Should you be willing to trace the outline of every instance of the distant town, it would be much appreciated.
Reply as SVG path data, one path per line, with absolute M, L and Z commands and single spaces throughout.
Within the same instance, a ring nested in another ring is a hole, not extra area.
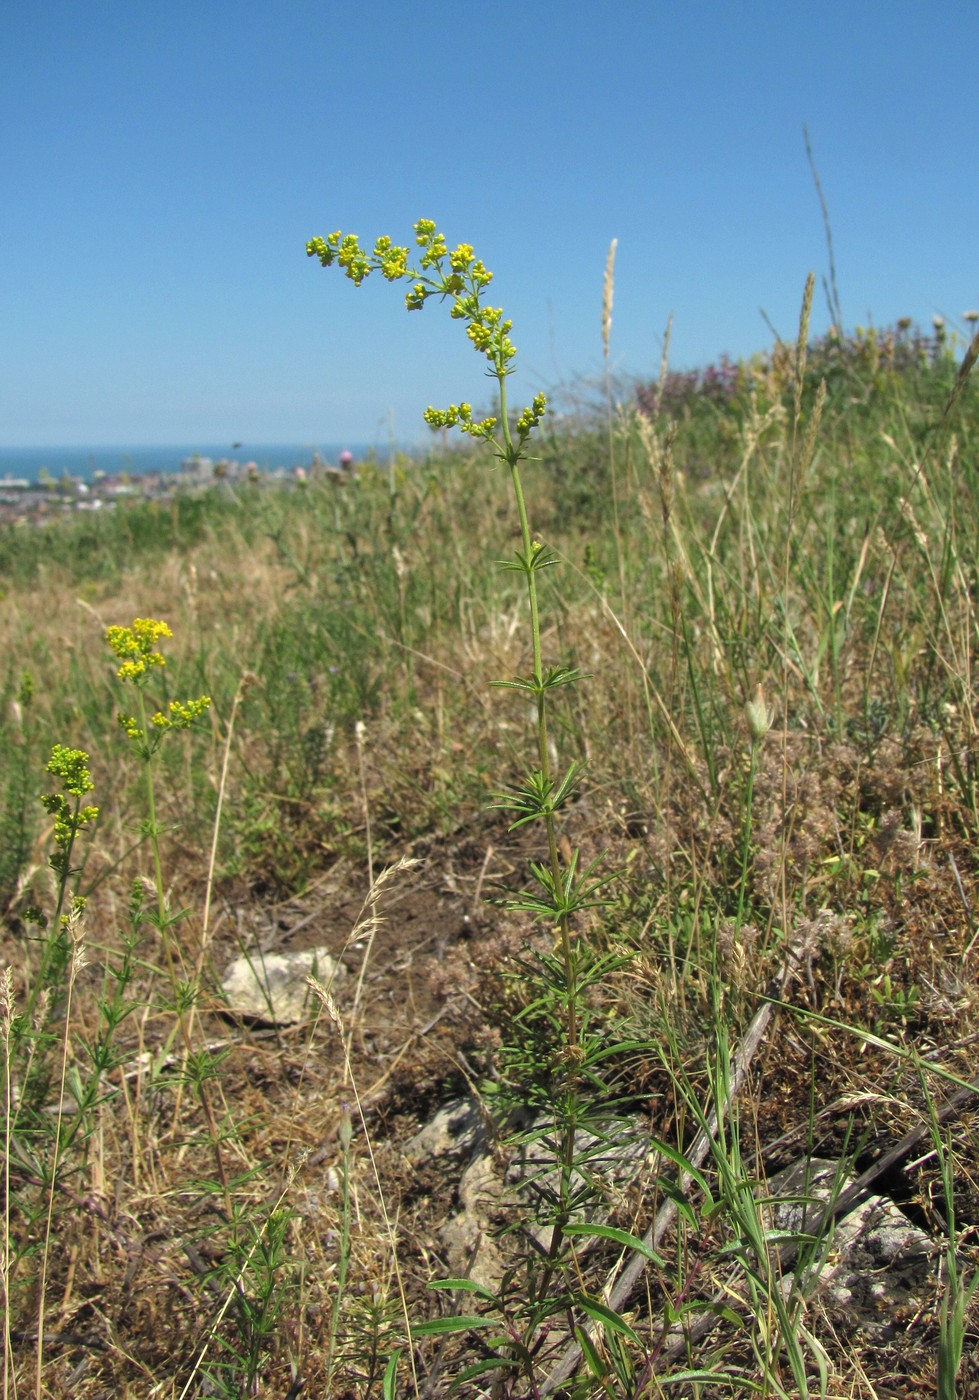
M 94 472 L 88 479 L 65 472 L 57 477 L 42 468 L 35 480 L 7 475 L 0 477 L 0 522 L 22 521 L 42 524 L 68 513 L 110 510 L 128 502 L 167 499 L 179 492 L 195 492 L 222 485 L 233 491 L 235 484 L 300 485 L 315 477 L 329 477 L 341 481 L 355 470 L 352 453 L 342 452 L 336 466 L 314 453 L 309 463 L 290 469 L 262 470 L 256 462 L 194 454 L 182 460 L 179 471 L 138 474 Z

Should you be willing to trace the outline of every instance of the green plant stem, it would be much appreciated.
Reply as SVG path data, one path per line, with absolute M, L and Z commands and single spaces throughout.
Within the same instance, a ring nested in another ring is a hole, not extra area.
M 175 982 L 175 972 L 169 935 L 167 927 L 167 913 L 157 819 L 152 764 L 153 756 L 150 747 L 150 738 L 143 689 L 137 685 L 136 690 L 139 724 L 143 734 L 146 753 L 144 761 L 148 819 L 147 824 L 154 864 L 154 877 L 160 931 L 172 978 Z
M 519 469 L 520 454 L 513 444 L 507 419 L 505 372 L 498 373 L 502 428 L 505 452 L 518 512 L 527 584 L 531 626 L 534 680 L 537 686 L 536 705 L 536 721 L 539 767 L 546 784 L 550 777 L 550 764 L 545 693 L 543 687 L 543 670 L 539 610 L 535 571 L 531 566 L 533 539 Z M 562 873 L 553 812 L 547 811 L 544 815 L 550 868 L 556 887 L 560 887 Z M 567 915 L 562 915 L 558 921 L 563 957 L 568 977 L 569 995 L 573 986 L 573 971 Z M 577 1046 L 578 1040 L 576 1011 L 573 1004 L 574 998 L 569 996 L 569 1046 Z
M 25 1005 L 24 1017 L 27 1022 L 31 1022 L 41 990 L 49 983 L 51 965 L 63 934 L 62 929 L 62 917 L 71 872 L 71 858 L 75 836 L 78 829 L 82 798 L 76 795 L 71 826 L 71 837 L 60 856 L 61 866 L 55 911 L 51 923 L 51 936 L 44 941 L 40 964 Z
M 11 1239 L 10 1154 L 12 1135 L 12 1086 L 11 1065 L 12 981 L 8 971 L 3 988 L 3 1003 L 0 1007 L 0 1030 L 2 1034 L 3 1069 L 3 1160 L 2 1173 L 3 1187 L 2 1242 L 0 1246 L 0 1288 L 2 1288 L 3 1400 L 8 1400 L 10 1392 L 10 1364 L 13 1359 L 11 1329 L 11 1294 L 10 1289 L 11 1267 Z
M 735 936 L 739 934 L 743 924 L 750 861 L 753 805 L 753 794 L 757 763 L 758 741 L 752 741 L 750 748 L 749 767 L 745 799 L 744 822 L 741 869 L 740 873 L 735 925 Z
M 169 928 L 172 921 L 167 906 L 160 849 L 153 775 L 153 755 L 142 686 L 136 685 L 136 690 L 139 727 L 142 731 L 147 803 L 147 825 L 154 865 L 154 880 L 157 899 L 157 923 L 166 959 L 179 1030 L 186 1056 L 191 1056 L 193 1049 L 193 1007 L 189 1018 L 184 1007 Z M 217 1172 L 224 1196 L 228 1220 L 235 1221 L 232 1197 L 213 1108 L 202 1077 L 195 1076 L 197 1096 L 206 1121 Z
M 566 1054 L 567 1072 L 563 1089 L 566 1101 L 561 1112 L 561 1139 L 559 1153 L 561 1177 L 560 1202 L 552 1228 L 548 1251 L 548 1263 L 542 1274 L 539 1296 L 543 1296 L 549 1286 L 564 1238 L 564 1228 L 570 1216 L 568 1205 L 573 1178 L 578 1110 L 578 1078 L 579 1040 L 577 976 L 568 915 L 563 911 L 556 920 L 565 979 Z M 519 468 L 520 452 L 513 444 L 508 422 L 504 366 L 497 370 L 505 458 L 509 468 L 519 519 L 531 623 L 534 680 L 536 685 L 536 721 L 539 765 L 546 791 L 550 778 L 550 764 L 536 572 L 533 566 L 533 542 Z M 544 814 L 550 868 L 556 891 L 562 887 L 562 873 L 553 811 L 547 809 Z
M 38 1292 L 35 1392 L 37 1400 L 42 1400 L 42 1384 L 45 1326 L 45 1308 L 55 1194 L 59 1173 L 62 1142 L 62 1129 L 69 1057 L 69 1025 L 72 1008 L 72 1000 L 79 963 L 75 941 L 77 937 L 77 913 L 73 913 L 69 918 L 70 944 L 67 993 L 60 1051 L 60 1075 L 58 1085 L 58 1099 L 45 1219 L 44 1236 Z

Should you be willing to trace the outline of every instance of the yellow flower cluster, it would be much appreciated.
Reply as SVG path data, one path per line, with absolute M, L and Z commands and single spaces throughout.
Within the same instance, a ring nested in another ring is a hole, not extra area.
M 168 706 L 169 714 L 165 715 L 161 712 L 154 713 L 151 723 L 159 730 L 189 728 L 195 719 L 208 710 L 212 702 L 210 696 L 204 695 L 195 700 L 190 700 L 186 702 L 170 701 Z
M 532 401 L 532 405 L 524 409 L 518 418 L 516 426 L 521 445 L 538 425 L 546 410 L 546 396 L 540 392 Z
M 143 736 L 141 728 L 137 720 L 132 716 L 121 713 L 116 717 L 120 726 L 126 734 L 129 739 L 138 744 L 142 742 Z
M 69 848 L 78 830 L 98 817 L 99 807 L 92 805 L 71 804 L 61 792 L 41 797 L 41 804 L 54 819 L 54 840 L 61 849 Z M 46 771 L 61 780 L 66 792 L 78 800 L 94 787 L 88 768 L 89 755 L 83 751 L 59 745 L 53 747 Z
M 165 622 L 152 619 L 136 618 L 131 627 L 111 626 L 106 630 L 106 639 L 112 651 L 122 662 L 117 673 L 120 679 L 127 680 L 140 687 L 144 684 L 151 667 L 165 666 L 165 659 L 155 648 L 159 639 L 172 637 L 172 631 Z M 154 751 L 163 731 L 174 729 L 187 729 L 212 703 L 210 696 L 205 695 L 185 702 L 170 700 L 167 713 L 158 710 L 152 717 L 151 722 L 157 734 L 151 745 L 141 720 L 130 714 L 120 713 L 117 720 L 127 736 L 147 758 Z M 141 700 L 139 714 L 145 715 Z
M 404 301 L 408 310 L 421 310 L 429 296 L 452 299 L 450 315 L 467 323 L 466 332 L 475 349 L 487 358 L 491 373 L 501 381 L 509 374 L 516 350 L 510 337 L 512 322 L 504 318 L 502 309 L 482 305 L 481 296 L 493 276 L 475 256 L 472 245 L 460 243 L 452 250 L 432 219 L 419 219 L 414 226 L 416 246 L 422 251 L 416 268 L 409 265 L 409 248 L 394 245 L 389 236 L 378 237 L 370 254 L 362 248 L 356 235 L 337 232 L 307 241 L 307 256 L 318 258 L 323 267 L 337 263 L 357 286 L 373 271 L 379 271 L 388 280 L 413 279 Z M 462 432 L 491 440 L 498 421 L 495 417 L 473 422 L 470 406 L 465 404 L 442 410 L 427 408 L 424 418 L 433 427 L 459 426 Z M 539 423 L 545 409 L 545 398 L 539 394 L 516 422 L 521 446 Z
M 89 755 L 85 752 L 58 744 L 52 747 L 51 757 L 46 766 L 46 772 L 61 779 L 66 791 L 75 796 L 83 796 L 94 787 L 88 767 Z
M 152 619 L 136 618 L 131 627 L 111 626 L 106 630 L 106 640 L 112 651 L 123 662 L 117 673 L 120 679 L 138 682 L 144 677 L 150 667 L 165 665 L 164 656 L 154 648 L 160 639 L 172 637 L 172 631 L 166 623 Z
M 447 410 L 440 410 L 430 406 L 424 412 L 424 421 L 433 428 L 444 428 L 458 426 L 463 432 L 475 437 L 491 438 L 498 420 L 493 416 L 480 421 L 473 421 L 471 405 L 464 403 L 460 405 L 450 405 Z

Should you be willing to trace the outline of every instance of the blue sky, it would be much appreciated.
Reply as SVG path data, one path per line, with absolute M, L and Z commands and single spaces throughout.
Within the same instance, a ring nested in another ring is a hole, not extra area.
M 611 357 L 621 383 L 656 373 L 667 315 L 674 314 L 671 360 L 678 369 L 749 354 L 771 343 L 760 309 L 786 338 L 794 335 L 805 274 L 827 270 L 822 218 L 805 156 L 802 128 L 807 123 L 831 218 L 846 325 L 959 315 L 979 302 L 979 203 L 974 122 L 979 25 L 977 0 L 625 0 L 613 5 L 508 2 L 342 5 L 333 0 L 172 0 L 168 5 L 40 0 L 5 7 L 0 141 L 0 445 L 280 442 L 422 440 L 421 410 L 430 402 L 489 401 L 480 359 L 440 306 L 407 316 L 399 290 L 378 280 L 359 289 L 304 256 L 305 239 L 337 229 L 407 242 L 417 217 L 435 218 L 451 242 L 468 241 L 494 273 L 493 298 L 513 320 L 518 356 L 513 401 L 601 376 L 601 280 L 610 239 L 618 238 Z M 823 296 L 817 292 L 815 330 L 829 323 Z

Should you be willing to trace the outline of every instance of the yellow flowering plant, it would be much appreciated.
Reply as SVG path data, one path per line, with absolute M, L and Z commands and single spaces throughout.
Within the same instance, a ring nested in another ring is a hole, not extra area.
M 154 921 L 160 929 L 175 994 L 177 990 L 176 971 L 168 928 L 177 920 L 168 911 L 163 879 L 159 840 L 161 828 L 157 820 L 153 767 L 153 760 L 165 733 L 172 730 L 189 728 L 211 706 L 211 698 L 206 695 L 186 701 L 169 701 L 166 712 L 158 708 L 150 715 L 145 696 L 146 687 L 155 672 L 165 667 L 165 658 L 158 648 L 159 641 L 173 637 L 167 622 L 149 618 L 136 618 L 131 626 L 109 626 L 104 638 L 119 664 L 116 677 L 135 688 L 136 713 L 121 712 L 118 716 L 119 724 L 134 746 L 144 766 L 147 804 L 147 819 L 141 826 L 141 831 L 149 840 L 153 856 L 157 905 Z
M 535 761 L 521 780 L 500 795 L 496 805 L 516 814 L 510 830 L 538 820 L 544 828 L 547 858 L 530 864 L 534 884 L 508 901 L 508 907 L 528 913 L 556 934 L 552 951 L 521 960 L 520 970 L 527 983 L 528 1020 L 513 1027 L 512 1041 L 504 1049 L 504 1094 L 538 1120 L 520 1141 L 535 1140 L 553 1161 L 557 1185 L 539 1193 L 533 1229 L 544 1227 L 550 1240 L 543 1254 L 527 1250 L 512 1274 L 525 1267 L 534 1278 L 522 1302 L 483 1292 L 505 1321 L 512 1344 L 502 1344 L 492 1364 L 511 1370 L 525 1369 L 533 1380 L 533 1355 L 555 1315 L 584 1316 L 572 1236 L 583 1233 L 579 1214 L 592 1195 L 592 1175 L 579 1155 L 578 1136 L 586 1122 L 600 1135 L 614 1101 L 613 1088 L 602 1081 L 602 1068 L 609 1053 L 606 1034 L 591 1022 L 585 994 L 624 958 L 596 952 L 573 934 L 572 923 L 582 910 L 604 902 L 599 895 L 605 880 L 595 874 L 595 863 L 583 868 L 578 851 L 559 844 L 558 813 L 571 801 L 580 783 L 581 765 L 574 761 L 558 775 L 548 728 L 548 704 L 557 688 L 576 683 L 582 675 L 574 666 L 544 663 L 537 575 L 558 562 L 555 553 L 532 532 L 519 467 L 530 458 L 527 448 L 548 407 L 540 392 L 511 420 L 506 391 L 516 355 L 510 319 L 483 299 L 493 277 L 468 243 L 451 248 L 432 220 L 422 219 L 414 225 L 416 253 L 384 236 L 366 250 L 355 235 L 338 232 L 308 241 L 305 250 L 325 267 L 337 264 L 357 287 L 375 271 L 389 282 L 407 280 L 406 310 L 421 310 L 431 298 L 450 302 L 450 315 L 465 324 L 467 335 L 497 385 L 498 413 L 478 419 L 468 401 L 425 410 L 424 419 L 432 428 L 454 428 L 489 445 L 508 470 L 519 522 L 520 545 L 504 566 L 524 575 L 529 609 L 531 671 L 495 684 L 522 692 L 532 700 L 535 719 Z M 415 1335 L 445 1330 L 442 1320 L 413 1329 Z M 447 1281 L 442 1286 L 468 1287 L 464 1281 Z
M 211 698 L 206 695 L 185 702 L 169 701 L 167 713 L 157 709 L 147 720 L 147 712 L 142 693 L 154 669 L 165 667 L 165 657 L 155 648 L 160 639 L 172 637 L 172 632 L 167 623 L 153 619 L 136 618 L 131 627 L 111 626 L 106 630 L 106 640 L 113 653 L 122 663 L 117 670 L 118 679 L 134 684 L 138 697 L 138 715 L 119 713 L 118 722 L 146 762 L 154 753 L 164 732 L 173 729 L 186 729 L 211 706 Z
M 542 892 L 512 902 L 544 919 L 553 918 L 558 927 L 568 978 L 572 979 L 569 919 L 574 913 L 593 904 L 597 883 L 572 860 L 563 868 L 558 849 L 555 814 L 576 793 L 580 766 L 573 762 L 560 780 L 552 774 L 546 702 L 548 692 L 581 679 L 576 667 L 543 665 L 537 574 L 557 562 L 554 553 L 532 534 L 520 471 L 521 462 L 530 458 L 525 446 L 546 413 L 546 396 L 539 392 L 517 416 L 511 428 L 505 387 L 517 352 L 510 335 L 512 324 L 500 308 L 484 305 L 483 296 L 493 277 L 469 244 L 460 243 L 452 250 L 432 219 L 421 219 L 414 225 L 417 265 L 408 247 L 397 247 L 387 235 L 377 239 L 371 251 L 363 249 L 357 235 L 338 232 L 308 240 L 305 252 L 326 267 L 337 264 L 357 287 L 375 270 L 390 282 L 407 279 L 412 283 L 404 299 L 407 311 L 421 310 L 431 297 L 451 301 L 450 316 L 466 323 L 466 332 L 475 349 L 487 360 L 489 375 L 498 381 L 499 415 L 476 420 L 469 403 L 451 404 L 447 409 L 427 408 L 423 417 L 432 428 L 456 427 L 472 437 L 486 441 L 509 470 L 519 522 L 521 546 L 504 565 L 525 575 L 530 617 L 532 672 L 496 684 L 530 693 L 536 703 L 537 765 L 515 789 L 502 795 L 501 805 L 519 813 L 519 824 L 538 818 L 544 821 L 548 848 L 548 862 L 531 867 Z M 577 1044 L 577 1024 L 572 1012 L 568 1026 L 571 1044 Z
M 70 951 L 66 934 L 67 924 L 72 915 L 81 916 L 86 901 L 77 891 L 70 893 L 73 877 L 79 873 L 73 862 L 73 852 L 78 835 L 98 820 L 99 807 L 84 800 L 94 787 L 88 766 L 89 756 L 85 751 L 55 743 L 45 770 L 61 784 L 57 791 L 40 795 L 40 803 L 51 818 L 54 849 L 48 862 L 57 880 L 56 903 L 49 936 L 43 940 L 40 966 L 27 1005 L 27 1019 L 31 1017 L 42 989 L 57 981 Z M 24 909 L 25 921 L 42 929 L 49 928 L 48 918 L 36 906 L 29 904 Z
M 154 760 L 165 733 L 188 729 L 211 707 L 211 696 L 205 695 L 185 701 L 169 701 L 166 712 L 158 708 L 150 715 L 144 694 L 153 674 L 167 665 L 157 643 L 173 636 L 167 622 L 149 618 L 136 618 L 130 627 L 110 626 L 104 636 L 111 651 L 120 662 L 116 676 L 135 689 L 136 714 L 120 713 L 118 719 L 144 766 L 147 815 L 139 830 L 148 838 L 153 858 L 156 912 L 144 914 L 146 919 L 160 931 L 179 1029 L 188 1057 L 194 1056 L 192 1025 L 198 993 L 197 977 L 182 977 L 183 961 L 181 951 L 170 932 L 186 911 L 171 912 L 164 884 L 160 842 L 163 827 L 158 823 L 154 779 Z M 204 1113 L 212 1143 L 218 1176 L 227 1199 L 228 1185 L 221 1147 L 221 1138 L 205 1085 L 210 1057 L 197 1055 L 195 1061 L 199 1074 L 195 1088 Z

